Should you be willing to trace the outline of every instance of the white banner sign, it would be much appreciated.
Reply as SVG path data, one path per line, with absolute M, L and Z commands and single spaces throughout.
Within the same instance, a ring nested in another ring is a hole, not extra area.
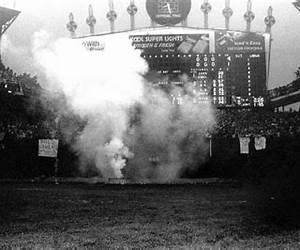
M 47 157 L 52 157 L 56 158 L 57 157 L 58 147 L 58 143 L 59 141 L 55 139 L 40 139 L 39 142 L 39 149 L 38 156 Z

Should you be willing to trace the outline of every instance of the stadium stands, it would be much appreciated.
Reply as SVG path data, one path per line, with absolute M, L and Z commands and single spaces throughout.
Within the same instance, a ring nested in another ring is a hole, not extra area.
M 39 175 L 42 171 L 38 169 L 37 165 L 48 165 L 37 158 L 37 153 L 38 139 L 43 139 L 56 137 L 60 134 L 57 130 L 55 119 L 55 113 L 46 109 L 39 100 L 42 89 L 37 82 L 37 78 L 27 74 L 18 75 L 8 68 L 0 64 L 0 161 L 6 166 L 0 170 L 0 177 L 17 177 L 19 178 Z M 278 141 L 283 141 L 287 145 L 288 141 L 297 141 L 300 135 L 300 112 L 275 112 L 267 108 L 253 109 L 249 108 L 245 109 L 230 108 L 232 109 L 222 109 L 216 110 L 216 123 L 214 127 L 210 132 L 213 143 L 213 151 L 214 160 L 218 159 L 214 167 L 223 165 L 227 162 L 231 167 L 233 159 L 237 166 L 244 163 L 239 162 L 238 155 L 239 157 L 238 137 L 248 137 L 263 136 L 267 138 L 267 144 L 269 149 L 274 147 L 274 138 Z M 59 148 L 60 168 L 60 176 L 68 176 L 74 172 L 76 159 L 76 155 L 72 152 L 67 144 L 61 141 Z M 275 89 L 270 91 L 270 96 L 274 98 L 300 90 L 300 81 L 299 79 L 286 86 Z M 48 174 L 51 175 L 52 162 L 49 169 Z M 80 122 L 77 122 L 78 130 L 80 130 Z
M 258 135 L 265 136 L 274 136 L 278 137 L 283 136 L 300 134 L 300 116 L 299 112 L 290 112 L 278 113 L 264 109 L 254 110 L 229 109 L 227 110 L 221 110 L 217 111 L 217 123 L 213 132 L 213 134 L 219 137 L 227 137 L 250 136 L 254 136 Z
M 290 94 L 299 90 L 300 90 L 300 78 L 296 80 L 284 86 L 283 86 L 269 90 L 269 94 L 270 98 L 274 98 L 282 96 L 288 94 Z
M 270 106 L 274 108 L 280 107 L 283 106 L 283 107 L 300 101 L 300 78 L 299 78 L 294 81 L 284 86 L 283 86 L 269 90 L 268 93 L 270 101 Z
M 32 113 L 30 109 L 32 104 L 31 99 L 40 93 L 40 87 L 37 83 L 37 77 L 32 77 L 28 74 L 17 75 L 9 68 L 1 64 L 0 68 L 0 132 L 3 138 L 8 137 L 18 139 L 30 138 L 49 137 L 50 133 L 50 129 L 48 128 L 45 121 L 41 120 L 39 122 L 39 115 L 37 110 Z

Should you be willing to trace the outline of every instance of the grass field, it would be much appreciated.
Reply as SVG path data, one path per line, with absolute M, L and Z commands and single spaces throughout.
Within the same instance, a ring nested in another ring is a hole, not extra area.
M 249 247 L 281 247 L 300 248 L 300 230 L 281 228 L 270 223 L 266 223 L 257 209 L 254 201 L 255 195 L 249 188 L 233 187 L 226 185 L 221 186 L 187 185 L 114 185 L 62 184 L 58 185 L 46 184 L 27 184 L 15 183 L 5 184 L 1 183 L 0 188 L 0 248 L 8 247 L 41 248 L 95 248 L 99 249 L 108 248 L 165 248 L 236 247 L 244 248 Z

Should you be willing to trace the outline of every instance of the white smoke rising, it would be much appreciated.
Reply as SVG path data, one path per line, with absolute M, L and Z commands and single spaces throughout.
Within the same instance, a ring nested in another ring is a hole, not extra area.
M 30 54 L 30 52 L 26 46 L 27 45 L 18 45 L 16 41 L 10 36 L 7 34 L 3 34 L 1 38 L 1 50 L 2 62 L 6 65 L 13 68 L 15 72 L 21 73 L 25 72 L 29 72 L 33 70 L 32 69 L 33 60 Z M 26 57 L 26 63 L 23 62 Z M 24 59 L 22 60 L 19 59 Z
M 148 71 L 147 63 L 140 57 L 140 52 L 132 47 L 127 34 L 115 34 L 106 41 L 104 51 L 89 51 L 76 40 L 68 39 L 61 39 L 51 42 L 51 38 L 46 32 L 40 32 L 34 35 L 33 51 L 36 61 L 46 74 L 48 79 L 48 89 L 55 91 L 61 90 L 67 98 L 68 107 L 62 106 L 62 113 L 69 109 L 87 122 L 79 135 L 73 133 L 65 133 L 74 137 L 72 146 L 81 157 L 81 168 L 85 169 L 91 162 L 105 178 L 122 178 L 124 173 L 131 178 L 148 178 L 166 181 L 172 180 L 180 176 L 185 169 L 196 168 L 207 159 L 208 144 L 205 139 L 205 133 L 214 123 L 214 117 L 210 103 L 194 104 L 198 96 L 193 90 L 186 76 L 181 77 L 185 83 L 180 102 L 183 105 L 173 105 L 169 95 L 175 95 L 182 88 L 174 87 L 169 93 L 146 82 L 142 75 Z
M 208 102 L 200 104 L 194 102 L 199 95 L 189 90 L 190 86 L 190 82 L 185 82 L 184 87 L 186 94 L 182 95 L 181 105 L 173 105 L 167 95 L 167 93 L 159 89 L 149 88 L 145 97 L 143 107 L 143 111 L 140 118 L 141 123 L 135 130 L 135 138 L 132 144 L 138 146 L 135 152 L 135 157 L 131 161 L 135 169 L 138 169 L 139 173 L 138 177 L 147 178 L 154 178 L 163 181 L 170 181 L 180 177 L 184 170 L 189 169 L 197 169 L 199 165 L 205 162 L 209 152 L 209 143 L 206 138 L 207 131 L 213 126 L 215 121 L 212 108 Z M 149 155 L 154 158 L 158 159 L 158 162 L 149 161 Z M 175 94 L 178 90 L 175 86 L 171 93 Z
M 134 156 L 132 152 L 129 151 L 128 147 L 124 146 L 123 142 L 118 138 L 113 138 L 110 142 L 105 144 L 105 149 L 106 155 L 109 161 L 109 165 L 113 168 L 115 176 L 118 178 L 124 177 L 121 171 L 126 165 L 126 159 L 131 158 Z
M 44 70 L 49 80 L 48 88 L 51 90 L 62 90 L 66 97 L 73 112 L 78 115 L 83 119 L 87 120 L 87 125 L 77 139 L 74 147 L 83 157 L 89 161 L 93 161 L 96 166 L 105 177 L 121 177 L 120 169 L 124 167 L 125 161 L 118 158 L 129 157 L 131 153 L 123 151 L 127 148 L 122 143 L 123 138 L 128 127 L 128 110 L 131 105 L 139 101 L 143 95 L 143 79 L 141 75 L 147 71 L 147 65 L 140 56 L 140 52 L 133 49 L 127 37 L 123 35 L 117 35 L 106 42 L 104 51 L 99 51 L 92 52 L 85 49 L 78 41 L 70 39 L 59 39 L 53 43 L 49 42 L 49 37 L 47 33 L 43 32 L 35 33 L 33 51 L 36 60 Z M 113 157 L 117 155 L 117 160 Z

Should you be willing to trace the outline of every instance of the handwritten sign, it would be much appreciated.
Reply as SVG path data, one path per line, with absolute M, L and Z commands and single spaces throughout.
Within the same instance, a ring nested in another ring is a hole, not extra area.
M 59 141 L 55 139 L 40 139 L 39 142 L 39 147 L 38 156 L 45 157 L 52 157 L 56 158 L 57 157 L 58 147 L 58 143 Z

